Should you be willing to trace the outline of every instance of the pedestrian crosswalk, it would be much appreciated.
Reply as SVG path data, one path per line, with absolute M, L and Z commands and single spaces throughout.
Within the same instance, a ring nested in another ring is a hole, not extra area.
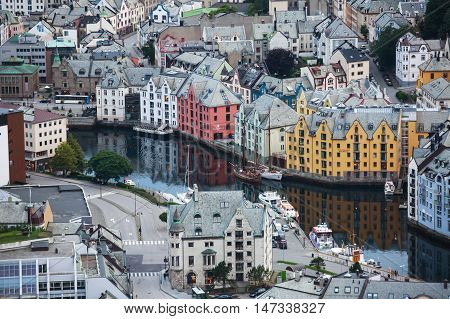
M 159 275 L 159 272 L 131 272 L 130 275 L 132 277 L 154 277 Z
M 164 240 L 152 241 L 147 241 L 129 240 L 124 240 L 123 243 L 123 245 L 130 246 L 147 245 L 164 245 L 165 243 L 165 241 Z

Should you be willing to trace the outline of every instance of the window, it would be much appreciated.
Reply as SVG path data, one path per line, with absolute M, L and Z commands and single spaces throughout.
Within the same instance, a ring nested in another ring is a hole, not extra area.
M 198 225 L 201 224 L 201 215 L 197 213 L 197 214 L 194 215 L 194 225 Z
M 195 236 L 201 236 L 202 234 L 202 229 L 200 228 L 196 228 L 195 231 Z
M 188 245 L 188 247 L 192 248 L 193 246 L 194 248 L 194 242 L 189 242 Z
M 354 287 L 354 294 L 359 294 L 359 287 Z
M 39 274 L 43 274 L 47 273 L 47 264 L 42 264 L 38 266 L 38 268 Z
M 189 256 L 188 258 L 189 262 L 189 266 L 194 266 L 194 256 Z
M 240 219 L 236 219 L 236 227 L 238 228 L 242 228 L 242 220 Z
M 389 293 L 388 295 L 388 299 L 394 299 L 394 293 Z
M 219 213 L 215 213 L 213 216 L 213 223 L 220 223 L 221 221 L 221 215 Z
M 344 291 L 345 294 L 350 294 L 351 292 L 351 287 L 349 286 L 345 286 Z
M 335 294 L 339 293 L 339 287 L 335 287 L 334 289 L 334 293 L 337 293 Z

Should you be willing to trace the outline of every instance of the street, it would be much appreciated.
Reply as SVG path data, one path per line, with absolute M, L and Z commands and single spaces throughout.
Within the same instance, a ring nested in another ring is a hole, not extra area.
M 127 255 L 127 260 L 130 267 L 130 271 L 136 293 L 147 298 L 167 298 L 167 295 L 159 291 L 159 273 L 164 267 L 164 258 L 168 253 L 166 224 L 159 220 L 159 216 L 165 209 L 129 192 L 107 186 L 102 186 L 86 181 L 80 181 L 34 173 L 30 173 L 29 184 L 36 185 L 75 184 L 83 188 L 93 217 L 93 223 L 98 223 L 120 232 Z M 143 235 L 139 236 L 139 227 L 140 223 Z

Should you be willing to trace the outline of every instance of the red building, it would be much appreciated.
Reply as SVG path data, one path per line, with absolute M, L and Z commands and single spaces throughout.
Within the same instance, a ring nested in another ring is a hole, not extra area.
M 239 109 L 241 102 L 222 82 L 211 78 L 195 74 L 192 74 L 184 84 L 178 93 L 178 130 L 199 139 L 210 141 L 219 139 L 232 138 L 234 133 L 234 115 Z

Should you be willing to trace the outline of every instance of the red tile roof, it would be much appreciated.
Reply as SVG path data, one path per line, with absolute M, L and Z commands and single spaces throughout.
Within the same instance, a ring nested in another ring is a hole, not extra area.
M 42 110 L 36 109 L 34 109 L 34 121 L 31 123 L 39 123 L 44 122 L 61 119 L 63 119 L 66 117 L 54 113 Z

